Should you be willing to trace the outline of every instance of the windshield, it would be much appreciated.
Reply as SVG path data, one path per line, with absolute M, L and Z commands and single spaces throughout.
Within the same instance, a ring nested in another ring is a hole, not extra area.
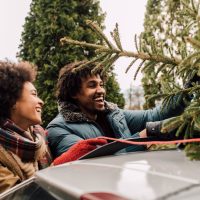
M 22 200 L 20 199 L 27 200 L 44 200 L 46 199 L 51 200 L 55 200 L 57 199 L 53 197 L 47 192 L 36 183 L 34 182 L 29 182 L 29 183 L 25 185 L 17 190 L 10 193 L 4 197 L 2 198 L 0 198 L 2 200 Z

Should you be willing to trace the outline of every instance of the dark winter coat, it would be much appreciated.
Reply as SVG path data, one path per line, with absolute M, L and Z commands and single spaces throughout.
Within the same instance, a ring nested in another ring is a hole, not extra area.
M 55 119 L 51 121 L 47 127 L 48 131 L 48 138 L 49 146 L 54 157 L 58 156 L 69 149 L 72 145 L 78 142 L 79 140 L 93 138 L 101 136 L 105 136 L 100 126 L 94 121 L 89 120 L 85 114 L 81 112 L 79 108 L 75 105 L 70 103 L 63 103 L 59 113 Z M 177 101 L 176 97 L 171 103 L 171 105 L 165 108 L 157 107 L 151 110 L 126 110 L 120 109 L 114 104 L 105 102 L 106 111 L 105 109 L 105 116 L 112 129 L 114 134 L 116 138 L 123 138 L 138 137 L 138 133 L 143 130 L 146 126 L 146 122 L 153 121 L 158 121 L 178 115 L 182 113 L 185 107 L 185 105 L 182 100 Z M 130 151 L 135 151 L 144 150 L 144 146 L 133 146 Z

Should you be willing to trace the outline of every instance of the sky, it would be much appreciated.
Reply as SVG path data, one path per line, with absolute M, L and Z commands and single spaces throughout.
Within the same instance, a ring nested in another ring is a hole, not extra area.
M 135 0 L 100 0 L 100 5 L 103 11 L 106 12 L 105 24 L 106 28 L 103 32 L 112 40 L 109 33 L 115 28 L 115 24 L 118 23 L 119 27 L 119 31 L 121 38 L 122 45 L 125 50 L 135 51 L 134 38 L 135 34 L 139 35 L 143 30 L 143 24 L 146 4 L 148 0 L 137 0 L 137 4 Z M 21 33 L 23 29 L 23 25 L 28 12 L 31 0 L 0 0 L 0 28 L 1 26 L 0 35 L 0 59 L 2 60 L 6 58 L 13 61 L 17 61 L 16 56 L 20 42 Z M 119 83 L 121 90 L 124 91 L 130 87 L 131 83 L 134 85 L 140 85 L 141 74 L 137 77 L 135 81 L 133 79 L 134 73 L 137 67 L 138 62 L 130 69 L 128 73 L 124 73 L 131 60 L 130 58 L 120 58 L 115 64 L 115 69 L 116 77 Z

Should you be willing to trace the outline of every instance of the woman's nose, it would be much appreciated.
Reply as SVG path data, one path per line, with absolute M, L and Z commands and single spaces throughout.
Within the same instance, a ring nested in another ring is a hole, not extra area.
M 43 100 L 38 97 L 39 103 L 42 107 L 44 104 Z

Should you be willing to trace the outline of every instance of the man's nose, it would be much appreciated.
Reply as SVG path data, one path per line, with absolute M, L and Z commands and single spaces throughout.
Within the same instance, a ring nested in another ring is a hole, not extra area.
M 105 89 L 101 86 L 100 85 L 98 86 L 96 91 L 99 93 L 105 93 Z

